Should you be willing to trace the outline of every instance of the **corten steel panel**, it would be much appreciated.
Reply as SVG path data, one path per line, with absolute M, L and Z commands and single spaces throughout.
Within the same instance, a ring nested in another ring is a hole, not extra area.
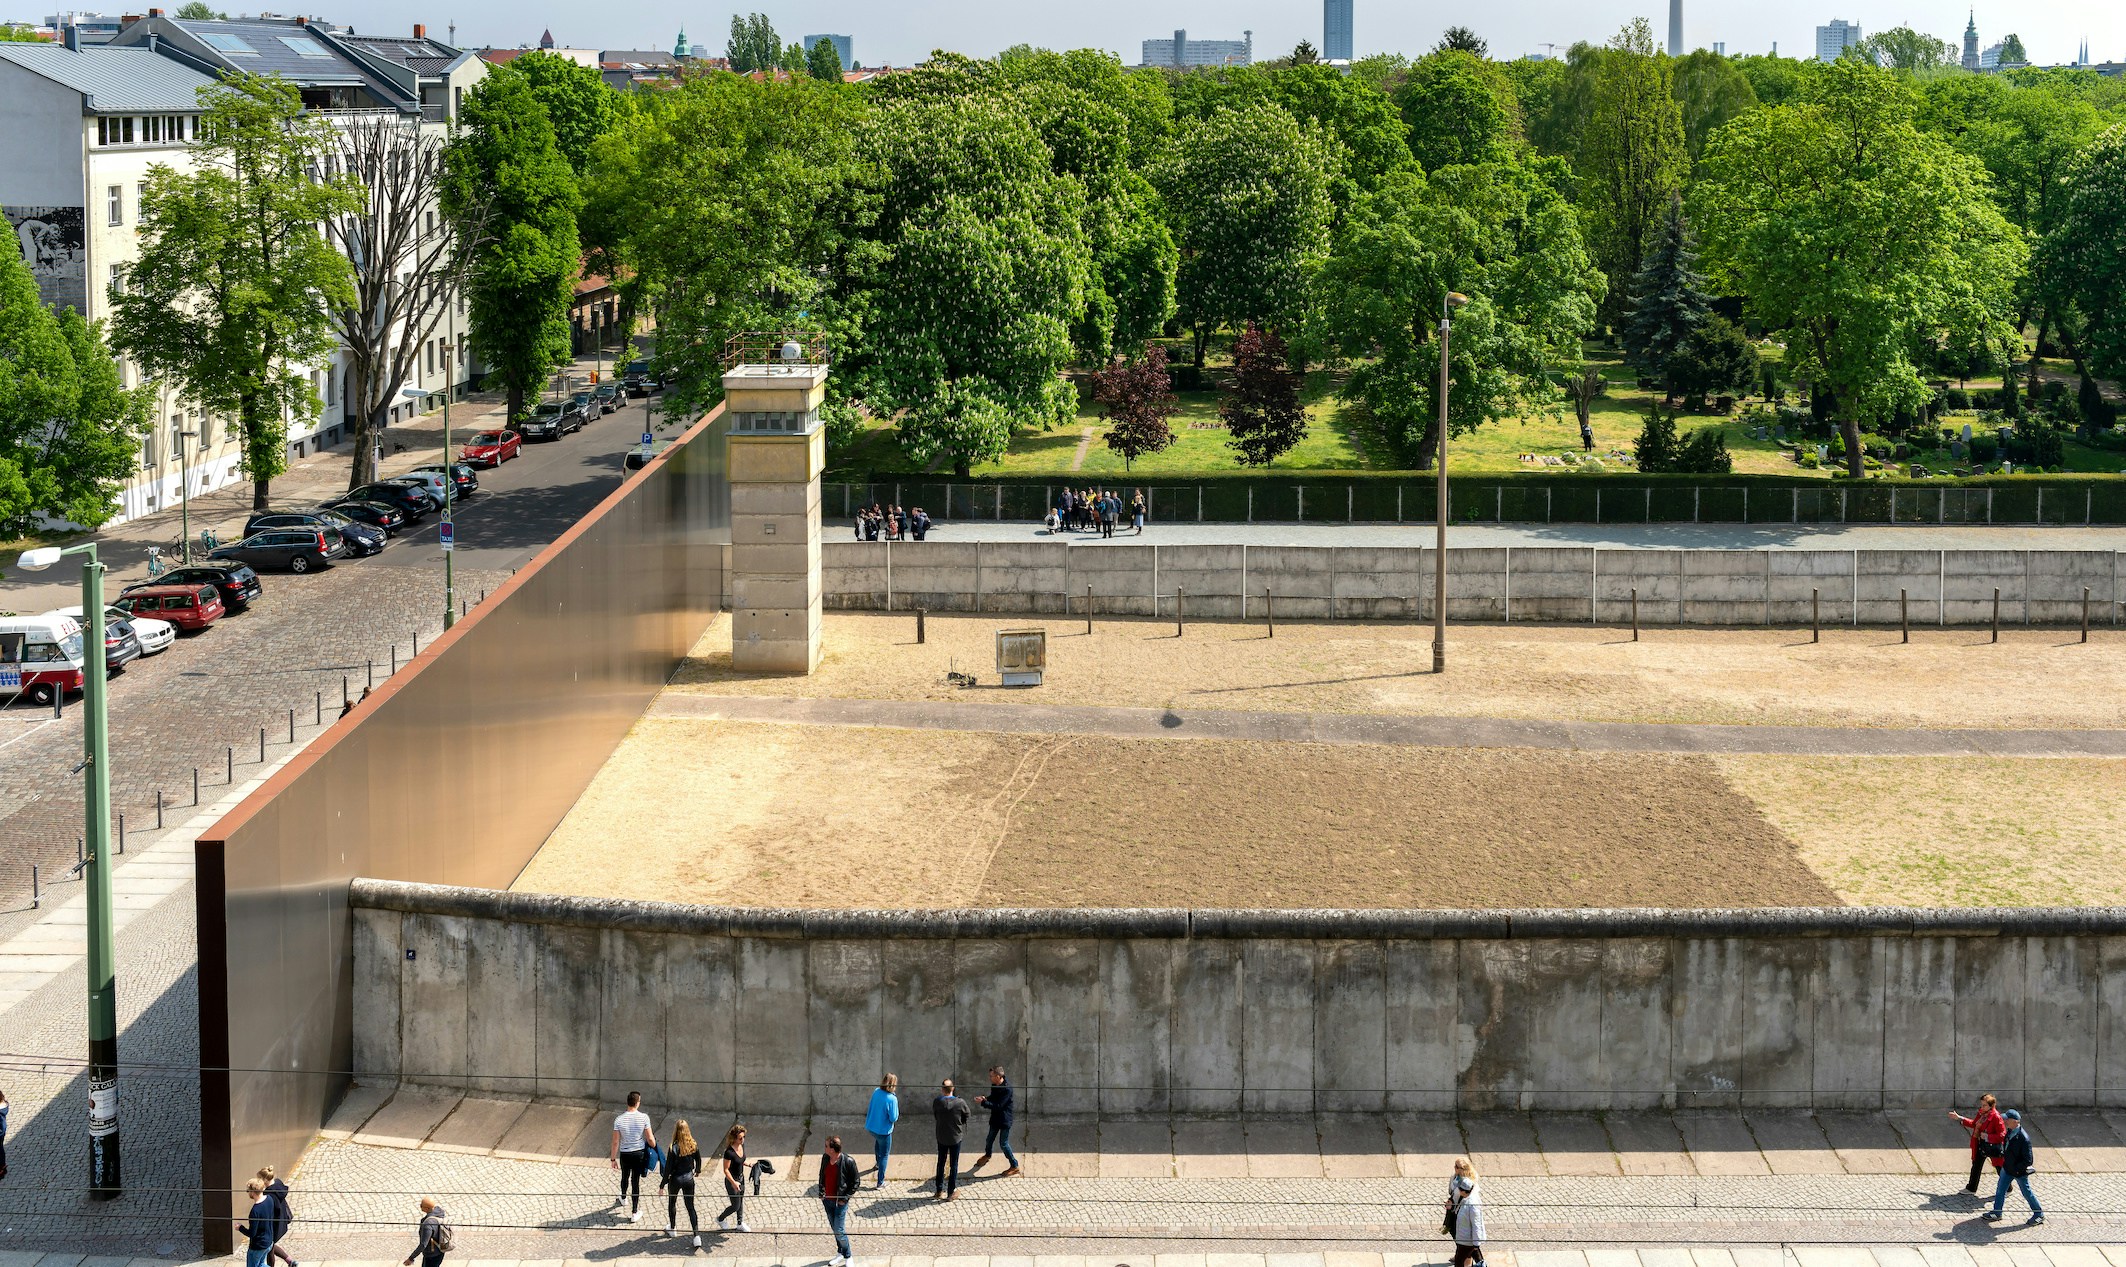
M 730 517 L 721 409 L 708 415 L 544 551 L 201 838 L 197 846 L 204 1240 L 209 1251 L 227 1251 L 242 1181 L 261 1163 L 290 1167 L 343 1094 L 351 1065 L 351 941 L 346 882 L 357 876 L 500 888 L 512 883 L 698 638 L 720 605 Z

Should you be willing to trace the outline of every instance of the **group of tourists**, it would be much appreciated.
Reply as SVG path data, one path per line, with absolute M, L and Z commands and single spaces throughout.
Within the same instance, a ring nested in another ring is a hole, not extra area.
M 619 1172 L 620 1187 L 615 1209 L 626 1209 L 628 1222 L 640 1222 L 641 1180 L 652 1171 L 658 1175 L 658 1188 L 666 1197 L 666 1235 L 675 1234 L 679 1206 L 685 1206 L 694 1248 L 701 1247 L 699 1220 L 695 1197 L 697 1178 L 713 1163 L 728 1202 L 716 1219 L 717 1228 L 751 1232 L 744 1213 L 747 1180 L 751 1180 L 756 1195 L 763 1175 L 775 1173 L 772 1161 L 764 1158 L 748 1162 L 746 1141 L 747 1127 L 736 1122 L 726 1131 L 712 1161 L 704 1159 L 686 1119 L 676 1122 L 669 1148 L 660 1148 L 649 1116 L 641 1110 L 641 1093 L 629 1092 L 625 1111 L 615 1116 L 608 1165 Z
M 289 1267 L 297 1267 L 297 1261 L 281 1243 L 294 1219 L 287 1184 L 278 1178 L 272 1165 L 259 1169 L 245 1187 L 251 1203 L 244 1221 L 238 1227 L 238 1233 L 246 1239 L 246 1267 L 267 1267 L 276 1258 Z
M 1142 489 L 1135 490 L 1126 504 L 1118 490 L 1092 489 L 1076 490 L 1065 488 L 1046 516 L 1045 523 L 1048 531 L 1097 531 L 1103 538 L 1112 538 L 1122 514 L 1128 513 L 1136 535 L 1142 534 L 1146 517 L 1146 500 Z
M 933 526 L 933 520 L 922 507 L 904 508 L 896 504 L 884 506 L 875 503 L 858 511 L 854 524 L 855 537 L 859 540 L 924 540 Z
M 2031 1211 L 2028 1225 L 2042 1225 L 2045 1221 L 2043 1209 L 2029 1181 L 2034 1169 L 2034 1147 L 2018 1109 L 2000 1110 L 1995 1094 L 1982 1094 L 1974 1115 L 1967 1117 L 1952 1110 L 1949 1115 L 1969 1132 L 1971 1157 L 1969 1179 L 1963 1191 L 1980 1196 L 1980 1181 L 1989 1162 L 1996 1172 L 1991 1209 L 1980 1216 L 1988 1222 L 2003 1218 L 2006 1199 L 2011 1186 L 2017 1188 Z

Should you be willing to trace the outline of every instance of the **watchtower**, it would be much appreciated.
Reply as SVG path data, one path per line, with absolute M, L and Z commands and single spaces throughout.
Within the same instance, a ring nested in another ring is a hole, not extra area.
M 817 332 L 751 332 L 731 338 L 725 351 L 723 381 L 728 428 L 731 529 L 732 663 L 738 671 L 807 674 L 819 664 L 822 611 L 820 478 L 824 467 L 825 439 L 818 412 L 824 397 L 831 353 Z

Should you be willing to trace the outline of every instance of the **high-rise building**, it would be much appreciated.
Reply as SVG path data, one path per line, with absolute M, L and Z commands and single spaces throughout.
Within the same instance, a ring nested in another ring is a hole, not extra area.
M 1725 56 L 1725 45 L 1723 41 L 1715 41 L 1712 45 L 1712 51 L 1717 56 Z
M 1324 0 L 1324 23 L 1323 58 L 1332 61 L 1349 61 L 1353 59 L 1353 34 L 1354 0 Z
M 1246 31 L 1242 41 L 1189 39 L 1185 30 L 1176 30 L 1170 38 L 1147 39 L 1142 42 L 1142 65 L 1161 67 L 1248 65 L 1252 59 L 1252 31 Z
M 1975 10 L 1971 10 L 1967 22 L 1967 26 L 1963 36 L 1963 47 L 1961 65 L 1966 71 L 1977 71 L 1980 67 L 1979 37 L 1975 22 Z
M 1857 24 L 1848 22 L 1843 19 L 1833 19 L 1829 24 L 1816 27 L 1816 59 L 1823 62 L 1837 61 L 1847 48 L 1857 46 L 1862 41 L 1862 28 Z
M 1683 34 L 1683 7 L 1682 0 L 1670 0 L 1669 13 L 1667 50 L 1670 57 L 1681 57 L 1684 51 Z
M 803 46 L 808 53 L 818 42 L 825 40 L 833 46 L 844 71 L 856 69 L 856 64 L 853 58 L 853 38 L 845 34 L 817 34 L 803 36 Z

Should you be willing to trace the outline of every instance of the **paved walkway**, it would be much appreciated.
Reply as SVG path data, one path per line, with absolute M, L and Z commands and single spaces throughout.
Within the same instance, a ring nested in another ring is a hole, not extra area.
M 1480 525 L 1452 525 L 1449 547 L 1547 546 L 1664 549 L 1752 549 L 1837 550 L 1866 549 L 2108 550 L 2126 548 L 2126 527 L 2082 526 L 1989 525 L 1570 524 Z M 1331 523 L 1153 523 L 1141 537 L 1122 531 L 1110 541 L 1095 533 L 1049 532 L 1038 522 L 955 520 L 936 523 L 930 539 L 944 541 L 1063 541 L 1077 546 L 1235 544 L 1259 546 L 1431 546 L 1436 529 L 1431 524 Z M 848 518 L 829 512 L 825 529 L 826 540 L 844 540 L 849 529 Z
M 1185 738 L 1465 748 L 1528 748 L 1549 750 L 1782 755 L 2077 757 L 2126 755 L 2126 730 L 1897 729 L 1734 725 L 1612 723 L 1513 719 L 1020 704 L 733 696 L 666 692 L 649 708 L 649 716 L 809 725 L 1040 734 L 1093 734 L 1129 738 Z
M 1591 1249 L 1494 1246 L 1486 1251 L 1489 1267 L 2126 1267 L 2126 1250 L 2117 1245 L 2061 1243 L 2015 1247 L 1930 1243 L 1911 1245 L 1829 1245 L 1781 1244 Z M 978 1243 L 967 1252 L 899 1252 L 851 1228 L 860 1267 L 1434 1267 L 1451 1261 L 1452 1251 L 1444 1239 L 1391 1249 L 1261 1250 L 1217 1243 L 1160 1250 L 1151 1242 L 1108 1252 L 1056 1252 L 1069 1244 L 1028 1246 L 1023 1254 L 994 1254 Z M 753 1236 L 703 1252 L 732 1267 L 823 1267 L 834 1246 L 823 1228 L 813 1237 Z M 168 1259 L 85 1258 L 79 1254 L 0 1251 L 0 1267 L 180 1267 Z M 470 1260 L 478 1267 L 590 1267 L 624 1256 L 618 1253 L 560 1259 L 489 1257 Z M 645 1232 L 635 1253 L 688 1254 L 686 1237 L 668 1239 Z M 319 1267 L 394 1267 L 399 1257 L 368 1260 L 335 1259 Z M 805 1243 L 781 1254 L 770 1252 L 783 1240 Z M 242 1262 L 241 1256 L 196 1262 Z M 299 1236 L 290 1243 L 303 1253 Z

